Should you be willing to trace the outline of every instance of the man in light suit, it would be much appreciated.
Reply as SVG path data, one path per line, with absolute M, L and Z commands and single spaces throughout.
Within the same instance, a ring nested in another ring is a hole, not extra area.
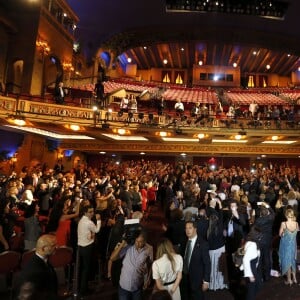
M 186 234 L 188 238 L 187 244 L 185 249 L 183 267 L 183 278 L 181 282 L 181 294 L 183 300 L 200 300 L 204 299 L 204 292 L 208 289 L 209 285 L 211 266 L 210 262 L 209 249 L 208 242 L 204 240 L 199 236 L 197 234 L 197 224 L 192 221 L 187 221 L 185 227 Z

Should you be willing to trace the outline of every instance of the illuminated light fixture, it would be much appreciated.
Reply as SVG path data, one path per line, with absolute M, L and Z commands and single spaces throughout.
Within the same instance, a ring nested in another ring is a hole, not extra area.
M 78 125 L 72 124 L 71 126 L 70 124 L 70 129 L 74 131 L 76 131 L 80 130 L 80 126 Z
M 290 57 L 291 55 L 292 54 L 287 54 L 287 57 Z
M 107 153 L 104 151 L 100 151 L 99 154 L 104 155 Z
M 92 108 L 93 111 L 97 111 L 98 109 L 98 107 L 94 105 Z
M 39 49 L 42 54 L 47 55 L 50 53 L 51 49 L 48 44 L 48 42 L 40 38 L 38 38 L 36 42 L 36 45 L 38 49 Z
M 169 137 L 171 138 L 167 137 L 163 137 L 162 140 L 166 142 L 193 142 L 198 143 L 199 141 L 199 139 L 187 138 L 177 138 L 173 137 L 175 138 Z
M 262 154 L 261 157 L 264 158 L 267 156 L 264 154 Z
M 147 46 L 144 46 L 143 49 L 146 50 L 147 48 Z
M 159 135 L 162 137 L 166 137 L 168 135 L 167 132 L 162 131 L 158 133 L 160 134 Z
M 201 67 L 203 65 L 203 61 L 201 60 L 200 59 L 198 63 Z
M 147 153 L 143 152 L 140 152 L 140 155 L 145 155 Z
M 165 58 L 163 61 L 163 65 L 164 63 L 166 65 L 168 62 L 167 58 L 166 60 Z
M 62 69 L 68 72 L 74 71 L 74 68 L 71 62 L 63 62 L 62 67 L 64 68 Z
M 233 67 L 236 68 L 237 67 L 237 63 L 235 63 L 237 62 L 233 63 Z
M 215 143 L 246 143 L 249 141 L 247 140 L 237 140 L 221 139 L 212 139 L 212 142 Z
M 257 52 L 255 51 L 254 50 L 252 54 L 254 55 L 257 55 Z
M 25 126 L 27 124 L 24 118 L 22 117 L 15 116 L 11 116 L 8 118 L 8 122 L 11 124 L 18 126 Z
M 115 134 L 108 134 L 102 133 L 102 135 L 112 139 L 114 140 L 121 141 L 148 141 L 148 139 L 142 136 L 123 136 Z
M 185 153 L 181 153 L 180 155 L 184 157 L 188 154 Z
M 201 133 L 196 136 L 200 139 L 203 139 L 205 136 L 205 134 Z
M 216 74 L 213 78 L 214 81 L 218 81 L 219 78 Z
M 275 135 L 276 136 L 272 136 L 271 139 L 272 141 L 276 141 L 280 138 L 279 137 Z
M 128 64 L 129 63 L 133 62 L 132 61 L 132 60 L 129 56 L 127 59 Z
M 63 16 L 66 17 L 67 17 L 67 13 L 63 13 Z
M 300 71 L 300 67 L 298 67 L 298 71 Z
M 279 144 L 277 145 L 283 144 L 287 145 L 292 144 L 298 142 L 296 141 L 263 141 L 262 144 L 274 144 L 272 145 L 276 144 L 274 145 Z
M 20 130 L 22 131 L 40 135 L 57 139 L 69 139 L 88 140 L 94 140 L 95 138 L 84 135 L 74 135 L 60 134 L 56 133 L 41 129 L 29 127 L 19 127 L 8 125 L 4 125 L 7 127 Z
M 184 48 L 183 47 L 179 50 L 184 51 Z
M 241 140 L 242 139 L 242 135 L 238 134 L 236 135 L 235 136 L 235 140 Z
M 268 69 L 268 70 L 272 67 L 269 65 L 270 64 L 266 65 L 266 69 Z
M 111 109 L 112 108 L 108 109 L 108 113 L 112 113 L 114 111 Z

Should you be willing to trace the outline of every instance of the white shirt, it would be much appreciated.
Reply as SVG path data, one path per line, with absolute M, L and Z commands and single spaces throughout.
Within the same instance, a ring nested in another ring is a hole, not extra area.
M 193 251 L 197 238 L 197 234 L 196 236 L 188 240 L 192 241 L 191 242 L 191 254 L 189 260 L 189 264 L 190 262 L 190 261 Z
M 257 245 L 256 243 L 251 241 L 247 241 L 244 247 L 245 251 L 245 254 L 243 258 L 243 263 L 240 269 L 244 271 L 244 277 L 253 277 L 253 274 L 251 268 L 251 260 L 256 259 L 254 258 L 260 257 L 260 251 L 257 247 Z
M 94 243 L 95 233 L 98 233 L 101 227 L 101 220 L 97 220 L 97 225 L 94 224 L 87 216 L 83 216 L 80 220 L 78 224 L 78 230 L 77 228 L 78 236 L 78 246 L 80 246 L 84 247 Z
M 177 110 L 181 110 L 184 111 L 184 104 L 181 102 L 177 102 L 174 107 L 176 111 Z

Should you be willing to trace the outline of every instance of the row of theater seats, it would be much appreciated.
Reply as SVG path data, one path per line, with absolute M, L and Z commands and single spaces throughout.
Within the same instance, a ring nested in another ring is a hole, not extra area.
M 27 251 L 23 253 L 11 250 L 0 253 L 0 297 L 2 300 L 5 296 L 5 292 L 10 291 L 10 298 L 12 298 L 13 289 L 19 273 L 26 265 L 32 256 L 35 252 L 34 248 L 33 250 Z M 58 282 L 59 286 L 63 286 L 66 292 L 70 292 L 71 276 L 71 269 L 73 261 L 73 252 L 72 248 L 68 247 L 59 247 L 49 258 L 49 262 L 54 268 L 57 274 Z

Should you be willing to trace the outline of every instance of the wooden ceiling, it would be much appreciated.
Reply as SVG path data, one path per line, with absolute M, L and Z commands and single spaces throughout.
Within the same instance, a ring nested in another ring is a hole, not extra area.
M 200 60 L 204 65 L 227 66 L 232 66 L 235 62 L 241 70 L 242 74 L 249 73 L 274 73 L 283 76 L 290 76 L 291 72 L 296 71 L 299 66 L 299 56 L 282 51 L 252 46 L 241 46 L 237 44 L 225 44 L 220 42 L 210 41 L 174 41 L 176 42 L 161 43 L 146 45 L 142 45 L 138 47 L 127 49 L 119 58 L 122 64 L 126 64 L 128 58 L 131 58 L 133 63 L 137 64 L 138 69 L 163 68 L 188 69 L 192 69 L 194 64 L 198 64 Z M 168 63 L 164 65 L 163 60 L 167 59 Z M 265 68 L 270 64 L 270 69 Z

